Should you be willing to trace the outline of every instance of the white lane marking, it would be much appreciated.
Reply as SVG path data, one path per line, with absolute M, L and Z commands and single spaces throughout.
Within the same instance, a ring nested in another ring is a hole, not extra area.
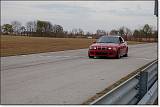
M 47 56 L 41 55 L 41 57 L 47 57 L 60 58 L 76 58 L 85 57 L 83 56 L 58 56 L 52 55 L 54 56 L 50 55 L 45 55 Z
M 26 55 L 20 55 L 23 57 L 24 56 L 28 56 Z
M 146 60 L 151 60 L 153 59 L 145 58 L 137 58 L 135 59 Z

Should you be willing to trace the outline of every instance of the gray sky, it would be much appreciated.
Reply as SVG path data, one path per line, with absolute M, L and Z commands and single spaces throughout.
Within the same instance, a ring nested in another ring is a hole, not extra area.
M 63 26 L 65 31 L 66 30 L 70 30 L 74 28 L 81 28 L 85 31 L 89 31 L 94 33 L 97 29 L 102 29 L 108 31 L 112 29 L 117 29 L 122 26 L 126 26 L 132 30 L 136 29 L 134 28 L 139 28 L 146 24 L 152 25 L 155 29 L 157 24 L 157 19 L 155 15 L 154 14 L 154 1 L 1 1 L 1 24 L 8 23 L 10 23 L 15 20 L 20 21 L 24 26 L 28 21 L 41 20 L 49 21 L 53 24 L 59 24 Z

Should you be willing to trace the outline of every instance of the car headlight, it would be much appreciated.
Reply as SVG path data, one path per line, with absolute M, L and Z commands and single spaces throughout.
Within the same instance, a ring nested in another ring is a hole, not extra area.
M 108 50 L 111 50 L 113 48 L 109 47 Z
M 93 49 L 96 50 L 97 48 L 98 47 L 90 46 L 89 49 Z
M 92 48 L 96 50 L 98 48 L 96 47 Z

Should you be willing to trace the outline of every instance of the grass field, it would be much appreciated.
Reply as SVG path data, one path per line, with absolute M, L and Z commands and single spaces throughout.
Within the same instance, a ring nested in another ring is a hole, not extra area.
M 28 54 L 35 53 L 48 52 L 52 52 L 66 50 L 71 50 L 75 49 L 88 48 L 90 44 L 92 44 L 95 39 L 91 39 L 73 38 L 56 38 L 38 37 L 33 37 L 15 36 L 1 36 L 1 56 L 8 56 L 17 55 Z M 128 41 L 128 44 L 136 44 L 141 43 L 143 42 Z

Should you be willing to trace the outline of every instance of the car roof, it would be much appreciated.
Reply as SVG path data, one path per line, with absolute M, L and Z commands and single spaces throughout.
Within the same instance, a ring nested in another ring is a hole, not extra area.
M 122 37 L 118 35 L 103 35 L 105 36 L 100 36 L 103 37 Z

